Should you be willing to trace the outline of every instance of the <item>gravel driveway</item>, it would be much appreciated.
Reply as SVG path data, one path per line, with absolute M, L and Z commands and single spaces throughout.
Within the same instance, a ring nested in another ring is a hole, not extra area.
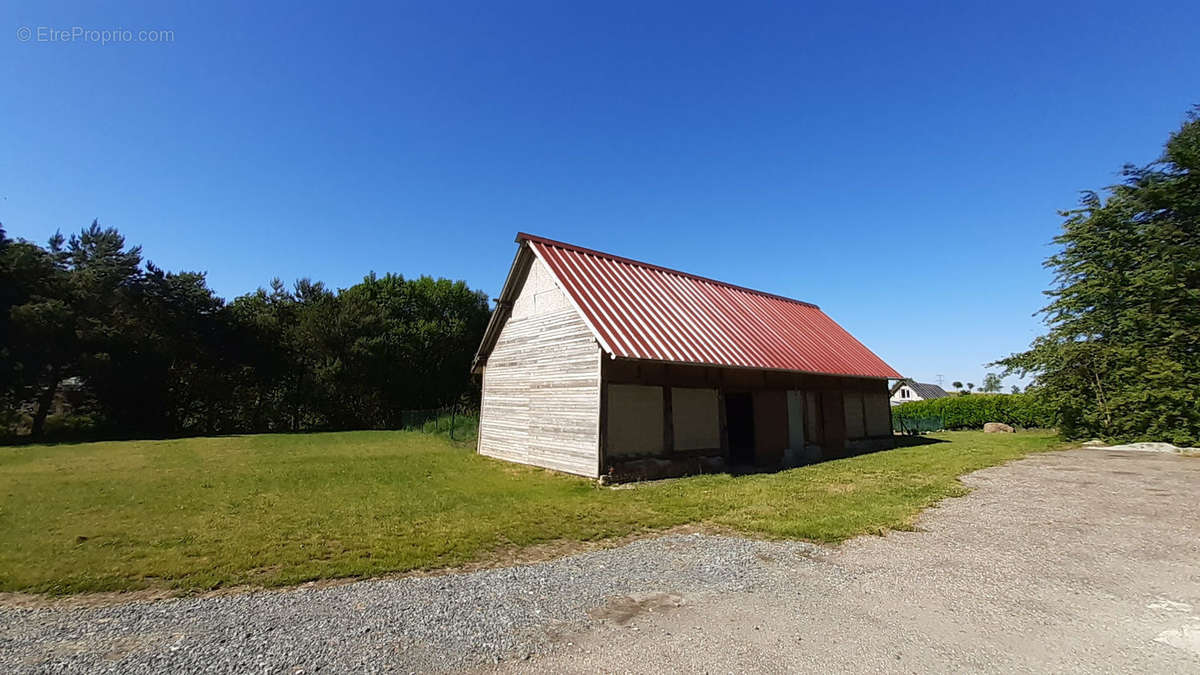
M 917 532 L 860 538 L 836 548 L 703 535 L 672 535 L 540 564 L 435 577 L 366 581 L 335 586 L 84 608 L 0 609 L 0 671 L 7 672 L 247 672 L 422 672 L 460 669 L 561 671 L 852 671 L 1007 670 L 1200 672 L 1200 527 L 1194 505 L 1200 490 L 1200 458 L 1081 450 L 1043 455 L 966 477 L 975 492 L 926 513 Z

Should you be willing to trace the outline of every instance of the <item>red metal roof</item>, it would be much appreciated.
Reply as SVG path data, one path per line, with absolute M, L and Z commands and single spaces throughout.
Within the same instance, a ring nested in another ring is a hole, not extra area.
M 618 358 L 897 379 L 900 375 L 814 305 L 527 234 L 519 233 L 516 241 L 528 242 L 536 255 L 546 263 L 587 320 L 606 351 Z

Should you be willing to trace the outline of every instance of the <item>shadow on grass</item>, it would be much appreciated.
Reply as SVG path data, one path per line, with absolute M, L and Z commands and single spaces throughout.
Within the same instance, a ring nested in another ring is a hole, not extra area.
M 848 451 L 844 454 L 838 456 L 825 458 L 792 466 L 777 466 L 737 465 L 728 467 L 726 473 L 733 476 L 740 476 L 775 473 L 805 466 L 810 466 L 841 459 L 875 454 L 903 448 L 949 443 L 949 440 L 920 436 L 898 435 L 894 437 L 896 445 L 892 448 L 880 448 L 855 451 Z
M 405 432 L 445 438 L 456 445 L 473 445 L 476 441 L 477 430 L 473 427 L 456 428 L 454 438 L 449 438 L 447 430 L 427 431 L 417 428 L 375 429 L 370 428 L 358 429 L 342 429 L 332 428 L 324 429 L 252 431 L 186 435 L 156 434 L 125 435 L 116 433 L 96 434 L 80 437 L 53 436 L 36 439 L 26 435 L 0 437 L 0 449 L 34 446 L 54 447 L 116 442 L 146 442 L 201 439 L 227 439 L 257 436 L 295 436 L 299 437 L 356 432 L 371 432 L 388 433 Z
M 904 435 L 899 435 L 895 437 L 897 448 L 910 447 L 946 443 L 951 442 L 944 439 L 931 438 L 926 436 Z

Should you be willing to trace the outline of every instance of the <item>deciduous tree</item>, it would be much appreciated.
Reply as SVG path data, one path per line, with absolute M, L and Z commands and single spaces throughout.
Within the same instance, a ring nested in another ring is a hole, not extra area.
M 987 373 L 980 390 L 986 393 L 999 393 L 1002 389 L 1002 380 L 1000 376 L 994 373 Z
M 372 274 L 348 289 L 336 291 L 304 278 L 289 289 L 280 280 L 227 304 L 210 290 L 202 273 L 166 271 L 142 260 L 140 247 L 128 247 L 118 231 L 94 223 L 69 239 L 56 234 L 45 248 L 25 241 L 10 241 L 0 228 L 0 322 L 5 338 L 0 350 L 0 403 L 7 412 L 0 421 L 9 426 L 19 408 L 33 407 L 32 435 L 41 436 L 64 380 L 85 394 L 97 421 L 94 435 L 155 436 L 317 429 L 385 428 L 399 426 L 405 409 L 441 407 L 473 396 L 468 367 L 490 316 L 487 298 L 460 281 Z

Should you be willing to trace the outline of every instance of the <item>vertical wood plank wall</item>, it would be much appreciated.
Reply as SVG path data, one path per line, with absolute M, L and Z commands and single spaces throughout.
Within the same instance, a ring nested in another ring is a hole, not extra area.
M 845 420 L 845 406 L 844 395 L 840 392 L 832 393 L 826 392 L 820 397 L 821 409 L 819 413 L 821 417 L 821 425 L 824 432 L 821 444 L 827 457 L 836 457 L 844 455 L 847 436 Z
M 724 399 L 726 392 L 745 392 L 753 394 L 756 458 L 761 465 L 774 465 L 784 459 L 785 449 L 804 441 L 816 448 L 817 455 L 803 455 L 807 462 L 819 458 L 833 458 L 874 446 L 891 443 L 891 420 L 887 397 L 887 380 L 776 372 L 603 359 L 602 374 L 606 387 L 630 384 L 662 387 L 676 393 L 687 387 L 702 387 L 717 392 L 720 439 L 720 448 L 713 444 L 713 454 L 728 456 Z M 675 427 L 679 422 L 664 402 L 664 416 L 677 439 L 689 432 Z M 795 394 L 795 414 L 789 414 L 788 394 Z M 791 429 L 790 417 L 796 417 L 799 429 Z M 610 453 L 609 459 L 616 459 L 619 453 Z M 611 451 L 611 442 L 603 446 Z
M 763 466 L 771 466 L 781 463 L 784 458 L 784 452 L 789 442 L 789 436 L 786 391 L 765 389 L 753 392 L 753 410 L 755 426 L 755 464 Z
M 513 314 L 506 322 L 484 368 L 478 449 L 484 455 L 590 477 L 599 476 L 600 348 L 581 317 L 550 278 L 542 263 L 535 260 L 514 303 Z

